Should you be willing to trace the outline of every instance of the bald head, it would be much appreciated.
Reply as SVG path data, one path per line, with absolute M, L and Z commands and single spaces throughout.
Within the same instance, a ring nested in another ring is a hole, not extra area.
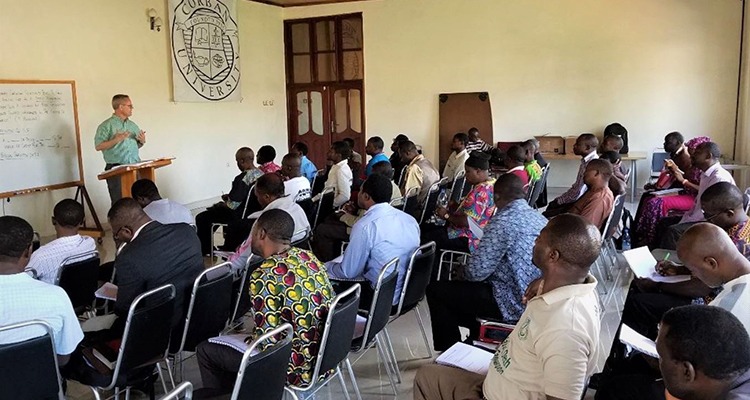
M 601 248 L 601 235 L 596 227 L 580 216 L 571 214 L 562 214 L 551 219 L 538 237 L 533 250 L 533 263 L 542 270 L 545 279 L 555 276 L 562 279 L 572 279 L 580 283 L 580 279 L 588 274 L 591 265 L 599 255 Z
M 731 280 L 743 275 L 750 273 L 750 263 L 737 248 L 726 232 L 714 224 L 703 222 L 692 226 L 686 231 L 677 243 L 677 253 L 679 258 L 692 273 L 710 287 L 718 287 Z
M 494 185 L 494 200 L 498 209 L 502 209 L 508 204 L 519 199 L 524 199 L 526 195 L 523 182 L 517 175 L 509 173 L 499 176 Z

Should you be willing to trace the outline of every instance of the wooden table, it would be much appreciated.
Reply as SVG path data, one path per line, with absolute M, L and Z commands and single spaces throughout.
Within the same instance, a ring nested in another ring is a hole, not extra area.
M 630 164 L 630 173 L 629 180 L 631 203 L 635 202 L 635 197 L 637 182 L 637 169 L 636 162 L 640 160 L 647 160 L 647 152 L 637 151 L 633 151 L 626 154 L 622 154 L 621 157 L 622 161 L 628 161 Z M 559 154 L 549 153 L 547 154 L 543 153 L 542 155 L 544 159 L 549 161 L 554 160 L 559 161 L 563 160 L 580 161 L 582 157 L 572 154 Z

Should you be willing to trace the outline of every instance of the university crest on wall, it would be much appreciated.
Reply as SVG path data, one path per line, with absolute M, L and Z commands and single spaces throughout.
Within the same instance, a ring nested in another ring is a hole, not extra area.
M 241 100 L 240 74 L 239 37 L 236 16 L 235 0 L 170 0 L 170 19 L 173 65 L 173 91 L 174 101 L 194 102 L 207 101 L 237 101 Z

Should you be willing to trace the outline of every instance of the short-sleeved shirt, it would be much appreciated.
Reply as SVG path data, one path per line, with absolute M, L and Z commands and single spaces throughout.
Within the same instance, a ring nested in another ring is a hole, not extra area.
M 542 400 L 549 396 L 565 399 L 580 399 L 585 385 L 585 379 L 593 373 L 598 357 L 598 345 L 600 333 L 600 322 L 595 278 L 590 274 L 582 284 L 569 285 L 558 288 L 531 299 L 512 333 L 499 347 L 492 360 L 483 387 L 484 397 L 489 400 Z
M 292 355 L 287 371 L 287 382 L 296 385 L 304 385 L 310 382 L 327 314 L 334 294 L 324 266 L 312 253 L 298 248 L 290 248 L 287 252 L 274 255 L 266 259 L 259 268 L 252 273 L 250 283 L 250 293 L 252 300 L 255 324 L 254 337 L 258 337 L 287 322 L 293 326 L 294 334 L 292 348 Z
M 469 218 L 475 221 L 480 228 L 484 229 L 487 224 L 495 212 L 494 195 L 494 186 L 495 180 L 493 179 L 475 185 L 469 193 L 463 200 L 458 208 L 457 213 L 465 214 Z M 479 238 L 474 235 L 469 227 L 458 228 L 450 226 L 447 231 L 449 239 L 453 239 L 463 237 L 468 238 L 470 252 L 474 252 L 479 244 Z
M 579 199 L 573 205 L 569 212 L 573 214 L 579 215 L 600 229 L 603 227 L 612 211 L 614 202 L 614 197 L 612 191 L 607 188 L 594 191 L 588 191 Z
M 42 246 L 37 250 L 32 253 L 27 269 L 32 269 L 36 272 L 38 280 L 51 284 L 55 284 L 58 273 L 63 261 L 71 257 L 92 252 L 96 250 L 96 245 L 93 238 L 77 234 L 75 235 L 58 238 Z M 71 262 L 81 261 L 85 258 L 71 260 Z
M 189 209 L 183 205 L 174 201 L 167 199 L 159 199 L 150 203 L 144 208 L 144 212 L 153 220 L 157 221 L 163 224 L 185 223 L 191 225 L 195 224 L 193 216 Z
M 259 169 L 264 173 L 273 173 L 278 172 L 281 168 L 280 166 L 272 161 L 259 165 L 258 169 Z
M 368 163 L 367 163 L 365 171 L 365 175 L 369 177 L 372 172 L 372 167 L 379 162 L 384 161 L 390 162 L 389 158 L 382 152 L 381 152 L 373 156 L 372 156 L 372 157 Z
M 129 118 L 124 120 L 113 114 L 113 115 L 98 126 L 95 137 L 95 146 L 112 139 L 114 135 L 120 132 L 127 132 L 130 134 L 128 138 L 108 149 L 102 151 L 105 162 L 109 164 L 127 164 L 141 162 L 138 151 L 138 144 L 136 137 L 140 132 L 140 128 Z
M 36 319 L 44 321 L 51 326 L 57 355 L 67 355 L 73 352 L 84 336 L 82 330 L 66 292 L 60 287 L 35 280 L 25 272 L 11 275 L 0 275 L 0 326 L 23 322 Z M 0 333 L 0 344 L 13 343 L 44 335 L 44 329 L 35 327 L 31 327 L 8 332 Z
M 317 173 L 317 169 L 315 165 L 305 156 L 301 156 L 301 174 L 304 176 L 312 183 Z

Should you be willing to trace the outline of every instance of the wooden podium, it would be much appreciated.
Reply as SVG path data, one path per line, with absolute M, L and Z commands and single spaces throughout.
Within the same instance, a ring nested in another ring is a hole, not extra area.
M 120 165 L 102 173 L 96 177 L 100 180 L 104 180 L 112 178 L 119 177 L 121 184 L 121 191 L 122 197 L 131 197 L 131 185 L 138 179 L 148 179 L 155 182 L 155 170 L 171 164 L 174 158 L 163 158 L 154 160 L 144 161 L 139 163 Z

